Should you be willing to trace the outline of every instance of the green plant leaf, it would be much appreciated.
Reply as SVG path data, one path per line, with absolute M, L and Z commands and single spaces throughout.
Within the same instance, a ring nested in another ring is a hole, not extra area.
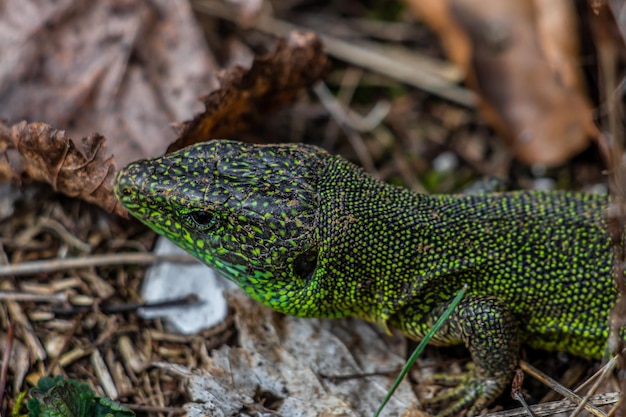
M 61 375 L 53 378 L 45 377 L 39 380 L 36 388 L 31 389 L 32 398 L 26 403 L 29 411 L 28 417 L 131 417 L 135 415 L 131 410 L 108 398 L 97 397 L 88 385 L 72 379 L 64 379 Z

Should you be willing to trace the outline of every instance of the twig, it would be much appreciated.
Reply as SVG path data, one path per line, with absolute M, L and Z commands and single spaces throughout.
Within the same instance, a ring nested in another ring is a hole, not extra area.
M 529 406 L 533 414 L 537 417 L 548 416 L 573 410 L 577 405 L 568 400 L 558 401 Z M 598 407 L 613 404 L 617 402 L 621 393 L 615 392 L 596 395 L 591 398 L 590 402 L 593 406 Z M 526 417 L 528 412 L 523 408 L 518 408 L 516 409 L 502 411 L 483 415 L 482 417 Z
M 117 400 L 119 397 L 118 390 L 108 368 L 107 367 L 98 349 L 94 349 L 90 356 L 90 360 L 94 370 L 94 373 L 98 380 L 103 390 L 110 399 Z
M 73 319 L 72 325 L 68 332 L 64 334 L 61 345 L 55 357 L 53 357 L 50 363 L 47 368 L 47 373 L 49 374 L 53 372 L 58 363 L 61 368 L 64 367 L 60 363 L 64 353 L 67 349 L 76 331 L 82 322 L 82 321 L 86 313 L 82 313 Z
M 35 261 L 12 265 L 0 265 L 0 276 L 21 275 L 27 275 L 52 272 L 63 270 L 99 266 L 119 265 L 128 264 L 150 264 L 160 262 L 193 263 L 198 261 L 187 255 L 161 255 L 149 253 L 120 253 L 118 254 L 97 255 L 79 258 L 56 259 Z
M 132 303 L 109 305 L 100 305 L 99 310 L 105 314 L 117 314 L 133 312 L 139 309 L 148 309 L 167 308 L 187 306 L 200 302 L 200 298 L 195 294 L 191 294 L 183 297 L 155 302 Z M 58 315 L 69 315 L 85 313 L 93 309 L 91 306 L 80 306 L 82 307 L 60 308 L 52 308 L 52 312 Z
M 351 145 L 355 151 L 361 163 L 366 170 L 376 176 L 378 174 L 373 160 L 362 139 L 359 134 L 352 129 L 346 121 L 347 118 L 346 113 L 342 107 L 333 96 L 324 83 L 320 81 L 315 84 L 313 88 L 315 92 L 318 96 L 321 102 L 337 123 L 344 132 Z
M 14 245 L 21 246 L 25 246 L 38 234 L 42 231 L 46 230 L 54 233 L 69 246 L 70 246 L 82 252 L 87 252 L 91 251 L 91 245 L 82 241 L 73 235 L 59 222 L 50 218 L 40 218 L 34 226 L 28 228 L 14 239 L 12 241 Z
M 341 38 L 356 38 L 369 37 L 398 44 L 402 42 L 413 41 L 419 34 L 420 28 L 412 22 L 408 21 L 401 21 L 379 20 L 374 18 L 344 17 L 336 17 L 329 14 L 320 14 L 302 13 L 293 18 L 299 23 L 329 33 L 338 33 Z M 442 71 L 452 71 L 451 68 L 457 69 L 448 63 L 441 68 Z
M 585 405 L 589 400 L 595 393 L 599 387 L 601 383 L 605 381 L 609 374 L 613 372 L 618 363 L 618 356 L 614 356 L 602 369 L 601 372 L 596 381 L 591 387 L 588 392 L 569 417 L 577 417 L 580 413 Z
M 68 299 L 67 295 L 63 293 L 53 294 L 40 294 L 23 292 L 15 291 L 0 291 L 0 301 L 30 302 L 40 302 L 57 304 L 62 303 L 66 303 Z
M 602 379 L 606 373 L 611 372 L 615 369 L 617 358 L 618 357 L 614 356 L 606 363 L 601 366 L 599 370 L 598 370 L 579 385 L 575 390 L 576 393 L 580 393 L 583 391 L 589 386 L 595 383 L 596 378 Z
M 560 384 L 555 380 L 537 369 L 525 361 L 520 361 L 520 368 L 525 372 L 531 375 L 544 384 L 576 404 L 582 404 L 586 410 L 598 417 L 606 417 L 606 414 L 601 410 L 591 404 L 585 404 L 582 398 L 570 390 Z
M 358 86 L 363 76 L 364 71 L 360 68 L 350 66 L 345 69 L 341 75 L 341 79 L 339 82 L 339 89 L 336 95 L 336 99 L 343 107 L 349 107 Z M 341 129 L 337 123 L 328 123 L 325 130 L 324 139 L 321 146 L 326 149 L 334 149 L 338 133 Z
M 8 301 L 4 303 L 8 309 L 10 320 L 17 324 L 21 330 L 21 337 L 30 350 L 30 355 L 37 360 L 44 361 L 47 357 L 47 353 L 41 342 L 38 338 L 28 318 L 24 312 L 20 304 L 13 301 Z M 0 283 L 2 289 L 11 291 L 15 290 L 13 283 L 6 279 L 5 281 Z
M 337 383 L 340 381 L 345 381 L 353 379 L 361 379 L 374 376 L 392 376 L 398 374 L 402 368 L 396 368 L 398 369 L 381 370 L 374 372 L 365 372 L 348 374 L 338 375 L 332 375 L 321 372 L 318 372 L 318 376 L 327 380 L 332 383 Z

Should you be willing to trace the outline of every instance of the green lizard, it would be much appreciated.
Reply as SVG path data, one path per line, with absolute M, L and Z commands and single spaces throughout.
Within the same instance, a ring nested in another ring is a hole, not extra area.
M 308 145 L 253 145 L 230 141 L 201 143 L 163 157 L 132 163 L 118 173 L 115 192 L 130 213 L 239 285 L 249 296 L 282 313 L 302 317 L 339 317 L 351 315 L 398 329 L 409 337 L 420 340 L 464 283 L 468 285 L 468 293 L 433 341 L 441 345 L 466 344 L 476 364 L 456 388 L 434 400 L 452 402 L 440 415 L 454 415 L 469 407 L 470 415 L 477 412 L 505 390 L 517 365 L 520 343 L 543 349 L 567 351 L 587 358 L 601 358 L 606 349 L 609 313 L 617 295 L 611 276 L 612 253 L 602 214 L 608 198 L 578 193 L 525 191 L 471 195 L 424 195 L 378 181 L 342 158 Z

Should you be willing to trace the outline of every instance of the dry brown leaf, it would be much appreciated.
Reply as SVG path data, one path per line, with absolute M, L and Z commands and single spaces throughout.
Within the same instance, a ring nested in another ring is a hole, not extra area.
M 210 91 L 217 86 L 213 74 L 217 67 L 186 0 L 138 0 L 104 1 L 62 0 L 51 2 L 35 0 L 7 0 L 2 3 L 0 18 L 0 117 L 14 123 L 22 120 L 43 122 L 66 131 L 68 136 L 77 138 L 89 136 L 93 132 L 99 132 L 108 138 L 108 147 L 117 157 L 117 163 L 123 165 L 135 159 L 161 155 L 175 137 L 169 123 L 186 119 L 202 108 L 198 100 L 199 92 Z
M 286 40 L 280 40 L 274 52 L 256 58 L 249 70 L 237 67 L 218 73 L 219 88 L 202 99 L 206 110 L 190 121 L 180 125 L 181 133 L 178 140 L 168 148 L 168 153 L 199 142 L 217 138 L 232 138 L 243 132 L 248 131 L 261 122 L 268 113 L 293 101 L 301 92 L 323 76 L 329 68 L 329 60 L 323 52 L 321 43 L 315 34 L 294 32 Z
M 591 108 L 582 89 L 577 64 L 577 46 L 571 44 L 571 32 L 559 36 L 569 38 L 567 42 L 551 38 L 553 30 L 546 29 L 546 25 L 575 28 L 575 23 L 569 21 L 573 16 L 557 4 L 551 6 L 544 4 L 538 11 L 533 0 L 448 0 L 444 2 L 429 2 L 422 0 L 406 0 L 416 14 L 420 16 L 437 32 L 448 55 L 465 72 L 468 84 L 480 94 L 482 114 L 502 137 L 507 139 L 519 159 L 529 164 L 559 165 L 588 146 L 590 139 L 597 137 L 598 131 L 593 121 Z M 544 12 L 546 16 L 538 16 L 538 12 Z
M 32 180 L 48 183 L 52 188 L 69 196 L 80 198 L 88 202 L 98 205 L 108 211 L 125 216 L 125 211 L 114 196 L 112 189 L 116 169 L 114 157 L 106 154 L 105 138 L 96 133 L 77 142 L 67 137 L 63 131 L 57 130 L 46 124 L 22 122 L 12 126 L 0 123 L 0 178 L 19 182 L 25 177 Z
M 582 78 L 578 37 L 572 35 L 578 33 L 575 3 L 570 0 L 533 0 L 536 11 L 536 18 L 539 43 L 550 69 L 565 86 L 580 92 L 585 92 L 585 85 Z

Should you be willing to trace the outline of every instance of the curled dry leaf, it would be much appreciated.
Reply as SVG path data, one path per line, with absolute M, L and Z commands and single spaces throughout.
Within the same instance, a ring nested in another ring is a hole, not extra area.
M 443 2 L 429 2 L 422 0 L 406 0 L 416 14 L 420 16 L 437 32 L 448 55 L 466 74 L 468 84 L 480 94 L 482 114 L 502 137 L 508 141 L 519 160 L 531 164 L 559 165 L 588 146 L 591 139 L 596 138 L 599 132 L 593 121 L 591 107 L 583 90 L 578 61 L 578 48 L 571 35 L 577 31 L 573 6 L 560 1 L 543 2 L 539 8 L 534 0 L 447 0 Z M 554 31 L 564 31 L 557 40 Z
M 112 191 L 116 169 L 114 157 L 106 154 L 105 138 L 98 134 L 93 134 L 77 142 L 66 136 L 64 132 L 43 123 L 30 123 L 23 122 L 10 126 L 0 123 L 0 179 L 20 182 L 24 177 L 50 184 L 55 190 L 72 197 L 76 197 L 97 205 L 110 212 L 125 216 L 125 211 L 117 201 Z
M 193 120 L 180 125 L 180 135 L 177 141 L 168 147 L 168 153 L 196 143 L 215 138 L 231 138 L 242 132 L 248 131 L 261 122 L 264 116 L 276 109 L 291 102 L 300 94 L 302 90 L 321 78 L 329 68 L 329 61 L 322 49 L 321 43 L 315 34 L 293 32 L 287 40 L 280 40 L 275 51 L 255 59 L 249 71 L 237 67 L 218 73 L 219 88 L 203 98 L 206 111 L 197 115 Z

